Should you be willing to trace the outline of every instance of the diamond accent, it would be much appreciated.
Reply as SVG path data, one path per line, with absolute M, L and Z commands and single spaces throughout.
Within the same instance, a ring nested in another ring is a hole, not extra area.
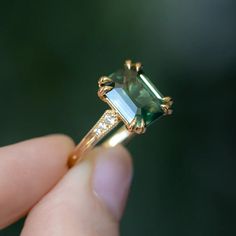
M 112 110 L 109 110 L 105 112 L 105 113 L 95 126 L 94 128 L 94 132 L 97 136 L 101 136 L 106 134 L 106 133 L 117 125 L 119 121 L 117 116 L 116 112 Z

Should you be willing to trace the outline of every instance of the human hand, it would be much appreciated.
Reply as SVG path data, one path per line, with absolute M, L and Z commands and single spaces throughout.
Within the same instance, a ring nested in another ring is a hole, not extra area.
M 73 141 L 67 137 L 62 135 L 52 135 L 34 139 L 5 147 L 0 148 L 0 229 L 4 228 L 23 216 L 28 214 L 21 236 L 48 236 L 46 235 L 55 236 L 72 236 L 76 235 L 87 236 L 115 236 L 119 235 L 119 220 L 121 219 L 127 196 L 132 174 L 132 166 L 131 159 L 127 151 L 121 146 L 110 149 L 96 148 L 80 163 L 68 171 L 66 164 L 68 155 L 74 147 Z

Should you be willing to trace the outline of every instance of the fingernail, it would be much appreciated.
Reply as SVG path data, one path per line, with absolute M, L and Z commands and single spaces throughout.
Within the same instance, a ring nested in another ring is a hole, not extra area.
M 121 216 L 122 216 L 128 194 L 131 181 L 132 177 L 132 168 L 131 159 L 127 151 L 123 147 L 119 146 L 114 148 L 109 149 L 105 149 L 105 151 L 99 153 L 97 157 L 96 156 L 93 185 L 94 183 L 94 190 L 96 194 L 106 206 L 117 220 L 120 220 Z

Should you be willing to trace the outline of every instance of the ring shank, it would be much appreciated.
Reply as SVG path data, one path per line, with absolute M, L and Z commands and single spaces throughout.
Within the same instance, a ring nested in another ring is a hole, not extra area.
M 97 144 L 105 138 L 105 140 L 100 144 L 106 148 L 113 147 L 119 144 L 123 144 L 131 139 L 134 135 L 134 133 L 128 131 L 124 125 L 107 138 L 106 137 L 121 121 L 121 120 L 118 113 L 117 113 L 113 110 L 106 110 L 105 112 L 99 120 L 76 147 L 69 157 L 68 162 L 68 164 L 67 162 L 69 168 L 73 167 L 78 161 L 82 160 L 84 155 L 89 151 L 94 148 Z
M 130 140 L 135 134 L 128 131 L 124 124 L 122 127 L 118 129 L 115 133 L 104 141 L 101 145 L 107 148 L 112 147 L 113 147 L 120 144 L 124 144 Z

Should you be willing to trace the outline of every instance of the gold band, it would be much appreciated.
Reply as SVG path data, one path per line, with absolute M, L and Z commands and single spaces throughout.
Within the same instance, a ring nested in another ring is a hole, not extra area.
M 106 110 L 105 112 L 99 120 L 76 147 L 69 157 L 68 162 L 68 167 L 70 168 L 74 166 L 76 162 L 80 161 L 83 157 L 86 152 L 90 151 L 98 143 L 116 127 L 121 121 L 121 119 L 119 115 L 116 111 L 112 110 Z M 119 144 L 123 143 L 127 141 L 132 137 L 134 136 L 134 133 L 127 130 L 127 129 L 124 124 L 121 128 L 120 128 L 113 134 L 103 142 L 102 141 L 102 146 L 107 147 L 113 147 Z

